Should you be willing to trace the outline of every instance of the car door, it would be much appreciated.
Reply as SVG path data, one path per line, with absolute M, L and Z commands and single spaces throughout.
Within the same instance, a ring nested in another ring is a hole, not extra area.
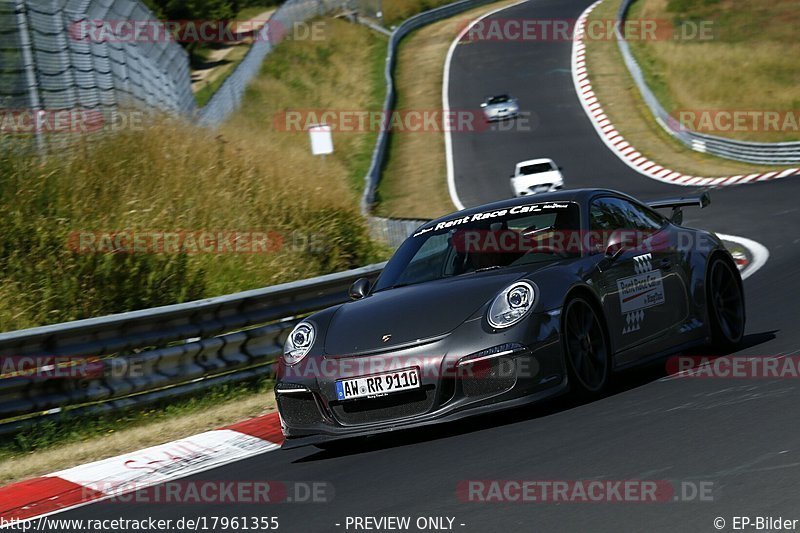
M 605 298 L 603 304 L 612 341 L 618 352 L 662 338 L 670 332 L 673 327 L 685 319 L 688 306 L 688 295 L 679 269 L 675 268 L 676 254 L 669 223 L 664 218 L 641 205 L 620 197 L 606 196 L 593 199 L 590 209 L 591 230 L 601 235 L 605 243 L 614 232 L 625 234 L 627 243 L 614 259 L 604 258 L 600 263 L 601 270 L 600 281 Z M 635 356 L 622 354 L 617 361 L 623 364 Z

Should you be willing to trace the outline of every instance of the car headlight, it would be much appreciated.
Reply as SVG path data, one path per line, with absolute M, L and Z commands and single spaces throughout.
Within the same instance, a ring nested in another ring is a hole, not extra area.
M 314 326 L 310 323 L 306 322 L 301 322 L 292 330 L 288 337 L 284 346 L 284 361 L 290 365 L 296 364 L 304 358 L 310 350 L 314 342 L 316 334 Z
M 525 317 L 533 307 L 535 300 L 535 293 L 534 288 L 530 283 L 523 281 L 519 281 L 514 283 L 499 293 L 490 306 L 487 317 L 489 324 L 496 328 L 505 328 L 514 325 Z

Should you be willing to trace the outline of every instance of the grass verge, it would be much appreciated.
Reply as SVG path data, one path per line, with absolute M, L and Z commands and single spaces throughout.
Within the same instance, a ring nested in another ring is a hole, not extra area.
M 455 0 L 384 0 L 382 4 L 384 23 L 387 27 L 391 27 L 416 14 L 425 11 L 451 3 Z M 367 13 L 371 12 L 375 0 L 362 0 L 362 3 L 372 4 L 367 9 Z
M 690 175 L 710 177 L 753 173 L 780 169 L 785 167 L 758 166 L 715 157 L 690 150 L 666 132 L 656 122 L 642 98 L 627 69 L 614 39 L 586 41 L 587 66 L 593 89 L 612 123 L 628 142 L 645 156 L 662 166 Z M 620 4 L 620 0 L 605 0 L 591 13 L 589 20 L 605 20 L 614 19 Z
M 235 423 L 274 411 L 275 405 L 271 380 L 263 380 L 252 383 L 215 388 L 191 398 L 137 412 L 86 417 L 49 422 L 4 439 L 0 445 L 0 484 L 6 484 L 121 454 L 127 453 Z
M 390 138 L 388 158 L 378 190 L 379 202 L 377 213 L 383 216 L 415 218 L 435 218 L 455 210 L 447 189 L 444 137 L 440 131 L 394 133 Z M 452 42 L 469 21 L 499 7 L 512 4 L 516 0 L 507 0 L 480 7 L 424 27 L 407 36 L 399 46 L 395 76 L 395 85 L 397 93 L 396 110 L 434 110 L 442 109 L 443 67 L 448 50 Z
M 122 132 L 78 148 L 75 153 L 44 160 L 0 153 L 0 202 L 6 207 L 0 225 L 0 330 L 5 331 L 156 306 L 235 292 L 352 268 L 386 258 L 386 251 L 369 240 L 367 226 L 357 207 L 366 168 L 373 147 L 374 133 L 336 137 L 337 152 L 324 160 L 310 155 L 307 132 L 284 132 L 274 125 L 274 114 L 288 108 L 381 108 L 373 70 L 385 49 L 385 38 L 369 30 L 343 21 L 329 21 L 330 38 L 320 41 L 286 42 L 277 47 L 245 95 L 242 108 L 216 133 L 174 120 Z M 74 236 L 133 232 L 162 235 L 199 231 L 221 232 L 227 236 L 239 232 L 271 232 L 275 246 L 262 253 L 128 253 L 124 246 L 74 247 Z
M 276 1 L 263 2 L 259 5 L 256 5 L 244 7 L 239 10 L 235 18 L 236 21 L 248 21 L 252 19 L 258 20 L 263 13 L 276 8 L 280 4 L 280 0 L 274 0 Z
M 363 27 L 332 19 L 325 41 L 283 42 L 269 57 L 246 94 L 240 111 L 215 133 L 178 121 L 165 121 L 133 131 L 124 131 L 78 147 L 76 154 L 41 159 L 0 155 L 0 200 L 7 208 L 0 233 L 0 330 L 7 330 L 148 307 L 264 286 L 358 266 L 386 258 L 387 250 L 371 242 L 357 206 L 375 135 L 359 134 L 337 140 L 337 153 L 323 161 L 310 155 L 306 132 L 288 133 L 275 126 L 274 114 L 285 109 L 320 106 L 348 109 L 353 105 L 379 110 L 384 88 L 380 73 L 385 52 L 385 38 Z M 0 449 L 0 483 L 7 483 L 172 440 L 253 417 L 275 409 L 269 381 L 224 387 L 153 409 L 51 422 L 3 439 Z M 221 231 L 275 231 L 285 245 L 266 254 L 218 254 L 78 253 L 67 246 L 73 232 L 114 231 L 192 231 L 202 229 Z
M 276 124 L 276 114 L 288 109 L 381 109 L 385 88 L 382 75 L 386 39 L 366 28 L 329 19 L 324 41 L 283 42 L 267 59 L 258 78 L 249 86 L 241 109 L 219 131 L 209 132 L 178 121 L 166 121 L 134 131 L 124 131 L 93 144 L 81 145 L 77 154 L 41 160 L 0 155 L 0 200 L 11 210 L 0 224 L 0 329 L 8 330 L 212 296 L 343 269 L 384 259 L 388 250 L 369 241 L 365 224 L 356 207 L 376 136 L 375 132 L 336 136 L 336 153 L 324 160 L 310 156 L 306 132 L 286 132 Z M 112 416 L 88 417 L 52 422 L 18 434 L 0 443 L 0 483 L 7 483 L 169 441 L 275 410 L 269 381 L 219 389 L 153 409 Z M 74 231 L 202 230 L 276 230 L 289 244 L 269 254 L 140 254 L 122 253 L 78 254 L 66 246 Z
M 767 2 L 759 0 L 708 0 L 691 2 L 687 0 L 639 0 L 632 5 L 630 18 L 634 20 L 655 20 L 667 22 L 675 29 L 674 36 L 687 38 L 630 39 L 630 45 L 650 87 L 664 107 L 677 115 L 677 110 L 721 111 L 800 111 L 800 102 L 797 87 L 800 82 L 800 43 L 796 37 L 796 29 L 800 23 L 800 0 L 786 0 Z M 724 137 L 763 142 L 794 141 L 800 139 L 800 130 L 796 120 L 787 127 L 759 129 L 750 124 L 706 132 Z

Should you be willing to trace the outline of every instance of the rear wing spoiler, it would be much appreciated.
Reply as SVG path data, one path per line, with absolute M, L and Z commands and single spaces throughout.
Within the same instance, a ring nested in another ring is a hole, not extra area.
M 664 208 L 672 208 L 670 219 L 674 224 L 681 225 L 683 218 L 682 207 L 700 207 L 701 209 L 707 207 L 711 202 L 710 194 L 707 191 L 699 195 L 677 198 L 652 201 L 647 203 L 648 206 L 655 209 Z
M 649 207 L 657 209 L 662 208 L 669 208 L 678 209 L 682 207 L 697 207 L 704 208 L 711 204 L 711 200 L 709 192 L 705 192 L 700 195 L 651 201 L 646 203 Z

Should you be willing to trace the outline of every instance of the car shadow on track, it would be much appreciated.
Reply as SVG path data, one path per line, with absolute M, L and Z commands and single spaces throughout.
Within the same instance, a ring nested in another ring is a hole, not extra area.
M 365 438 L 346 439 L 329 443 L 330 449 L 320 450 L 293 461 L 297 463 L 311 462 L 404 446 L 460 435 L 527 421 L 556 414 L 649 384 L 671 374 L 668 360 L 673 357 L 687 356 L 699 361 L 708 361 L 758 346 L 775 338 L 776 331 L 770 331 L 746 335 L 734 352 L 717 352 L 706 348 L 688 353 L 679 353 L 630 369 L 617 373 L 607 390 L 600 395 L 589 399 L 567 392 L 558 396 L 530 405 L 493 413 L 479 415 L 454 422 L 447 422 L 436 425 L 406 429 L 396 432 L 380 434 Z

